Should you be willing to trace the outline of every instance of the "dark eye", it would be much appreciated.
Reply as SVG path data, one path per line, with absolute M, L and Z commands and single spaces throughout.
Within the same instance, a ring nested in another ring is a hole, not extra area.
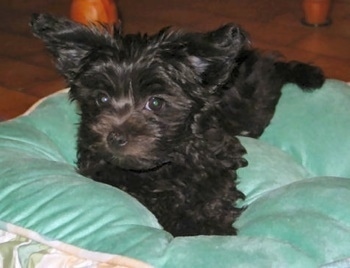
M 96 101 L 97 105 L 101 106 L 104 105 L 108 104 L 109 103 L 111 98 L 110 97 L 106 92 L 102 92 L 102 91 L 98 93 L 96 97 Z
M 145 109 L 152 111 L 158 111 L 162 109 L 164 105 L 165 101 L 162 99 L 158 97 L 151 97 L 148 101 L 145 106 Z

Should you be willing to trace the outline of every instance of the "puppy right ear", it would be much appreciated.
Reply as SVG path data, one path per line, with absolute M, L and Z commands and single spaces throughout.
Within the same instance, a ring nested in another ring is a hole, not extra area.
M 59 71 L 64 75 L 68 82 L 71 82 L 79 71 L 83 61 L 90 53 L 99 48 L 108 47 L 112 46 L 113 39 L 106 30 L 105 32 L 99 27 L 88 27 L 65 18 L 59 18 L 46 14 L 33 14 L 30 25 L 34 35 L 42 40 L 46 46 L 56 59 L 56 64 Z

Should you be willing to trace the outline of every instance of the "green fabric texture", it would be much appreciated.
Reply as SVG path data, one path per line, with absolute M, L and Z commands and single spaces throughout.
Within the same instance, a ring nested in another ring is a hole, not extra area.
M 349 86 L 345 83 L 334 80 L 328 80 L 322 90 L 318 90 L 311 93 L 305 93 L 301 91 L 294 85 L 290 85 L 285 88 L 275 115 L 270 125 L 264 133 L 261 139 L 287 152 L 302 165 L 312 174 L 318 176 L 333 176 L 348 177 L 350 173 L 349 157 L 342 156 L 349 156 L 350 148 L 350 143 L 346 142 L 350 136 L 350 93 Z
M 239 187 L 248 197 L 237 205 L 248 207 L 234 224 L 239 230 L 238 236 L 206 236 L 173 238 L 161 228 L 152 214 L 131 196 L 115 188 L 95 182 L 76 173 L 74 164 L 75 158 L 75 141 L 78 118 L 75 103 L 70 103 L 66 92 L 55 94 L 42 101 L 32 112 L 13 120 L 0 123 L 0 227 L 9 223 L 34 231 L 51 240 L 57 240 L 89 250 L 132 257 L 159 267 L 318 267 L 322 264 L 332 268 L 332 263 L 344 263 L 350 256 L 350 99 L 350 87 L 345 83 L 329 79 L 321 90 L 307 94 L 291 84 L 285 86 L 273 120 L 259 140 L 239 137 L 247 150 L 248 167 L 238 170 Z

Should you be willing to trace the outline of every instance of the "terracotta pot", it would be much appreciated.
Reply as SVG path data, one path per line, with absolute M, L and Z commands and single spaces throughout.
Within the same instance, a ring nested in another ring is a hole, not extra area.
M 302 23 L 309 26 L 319 27 L 320 26 L 325 26 L 331 24 L 331 20 L 329 16 L 330 15 L 331 5 L 331 0 L 303 0 L 302 5 L 303 10 L 304 14 L 304 18 L 302 19 Z
M 115 2 L 112 0 L 72 0 L 70 10 L 70 15 L 72 20 L 85 24 L 98 23 L 102 23 L 109 26 L 111 30 L 114 24 L 119 23 L 117 8 Z

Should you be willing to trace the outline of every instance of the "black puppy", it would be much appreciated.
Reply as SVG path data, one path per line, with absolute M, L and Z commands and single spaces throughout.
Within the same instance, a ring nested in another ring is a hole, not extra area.
M 306 90 L 320 87 L 324 81 L 323 73 L 319 68 L 298 62 L 284 62 L 273 56 L 263 55 L 250 48 L 249 41 L 241 29 L 232 23 L 213 31 L 202 33 L 189 33 L 165 29 L 154 35 L 122 35 L 117 29 L 113 36 L 97 27 L 87 27 L 65 19 L 42 14 L 33 16 L 31 24 L 34 34 L 43 40 L 56 59 L 58 69 L 65 77 L 71 89 L 69 96 L 79 104 L 81 111 L 81 120 L 78 137 L 78 169 L 80 173 L 98 181 L 115 186 L 131 194 L 153 212 L 165 229 L 175 235 L 190 235 L 209 234 L 224 235 L 237 233 L 232 224 L 242 210 L 234 206 L 236 201 L 244 196 L 236 187 L 236 170 L 248 164 L 243 156 L 246 152 L 235 135 L 258 137 L 269 123 L 281 94 L 281 88 L 286 83 L 295 83 Z

